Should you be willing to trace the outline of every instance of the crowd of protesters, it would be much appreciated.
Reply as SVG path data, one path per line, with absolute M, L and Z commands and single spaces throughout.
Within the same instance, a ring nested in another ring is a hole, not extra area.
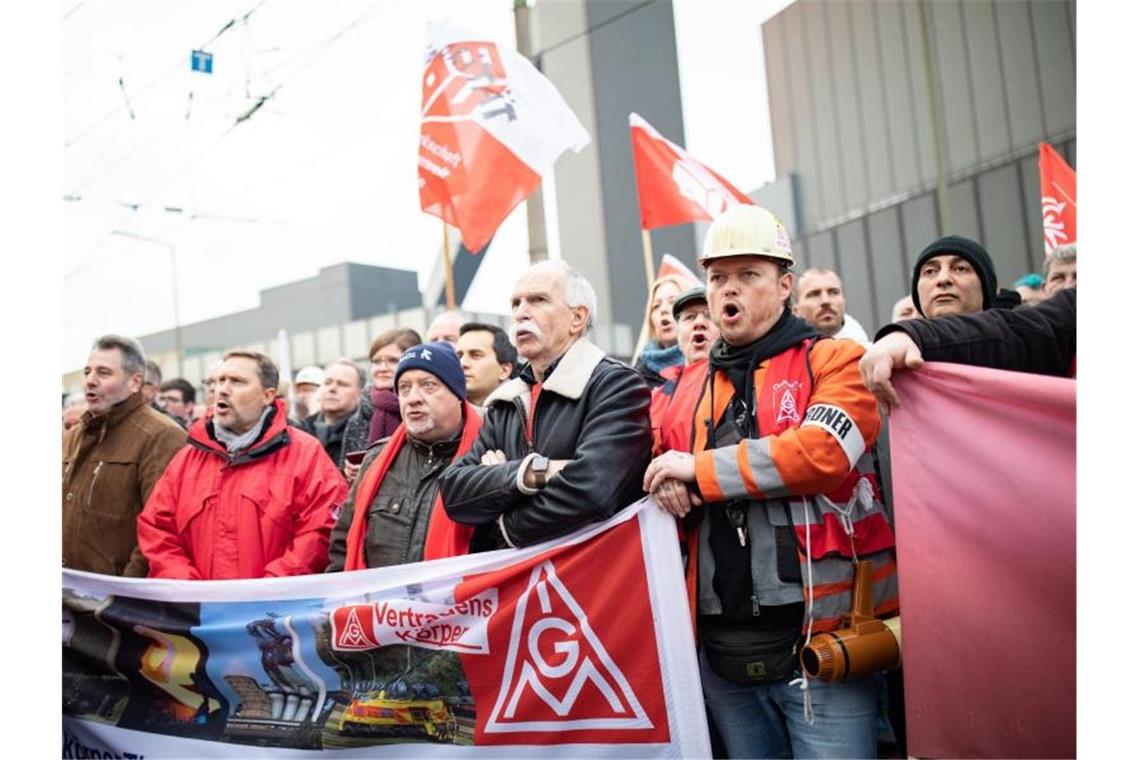
M 1075 377 L 1076 249 L 1066 245 L 1051 252 L 1042 270 L 1000 289 L 990 255 L 978 242 L 957 236 L 940 237 L 922 250 L 887 325 L 871 340 L 851 311 L 838 272 L 814 267 L 798 273 L 786 229 L 759 206 L 736 206 L 713 220 L 698 257 L 705 283 L 670 275 L 651 283 L 643 336 L 632 366 L 607 355 L 589 339 L 598 304 L 590 282 L 562 262 L 543 262 L 526 269 L 503 300 L 511 315 L 507 330 L 445 311 L 421 334 L 403 326 L 384 332 L 368 345 L 368 371 L 349 358 L 297 370 L 292 388 L 279 388 L 280 368 L 261 352 L 231 350 L 206 374 L 203 399 L 183 377 L 166 380 L 135 339 L 108 334 L 95 340 L 83 372 L 84 393 L 67 397 L 63 412 L 63 566 L 102 574 L 181 579 L 233 579 L 348 571 L 534 544 L 606 518 L 649 493 L 677 521 L 697 635 L 702 685 L 718 749 L 731 757 L 876 756 L 883 712 L 883 675 L 801 686 L 797 653 L 808 635 L 836 629 L 851 606 L 852 553 L 873 563 L 875 614 L 898 613 L 889 478 L 883 478 L 885 416 L 898 402 L 891 375 L 934 359 Z M 816 718 L 805 721 L 804 700 L 811 698 Z

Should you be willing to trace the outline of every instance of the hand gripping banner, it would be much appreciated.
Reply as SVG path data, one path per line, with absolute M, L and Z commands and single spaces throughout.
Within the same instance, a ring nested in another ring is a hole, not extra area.
M 129 579 L 66 571 L 63 578 L 63 757 L 307 756 L 348 747 L 354 757 L 552 756 L 707 757 L 710 751 L 674 522 L 645 499 L 605 523 L 539 546 L 349 573 L 260 580 L 195 582 Z
M 902 405 L 890 418 L 890 439 L 900 581 L 908 754 L 917 757 L 1076 757 L 1076 531 L 1075 451 L 1076 381 L 1066 379 L 930 362 L 919 370 L 902 373 L 896 382 Z

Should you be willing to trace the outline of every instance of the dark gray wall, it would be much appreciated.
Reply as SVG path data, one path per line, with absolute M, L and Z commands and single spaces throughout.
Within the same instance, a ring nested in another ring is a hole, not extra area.
M 853 2 L 799 1 L 765 23 L 762 28 L 777 175 L 799 174 L 801 199 L 800 218 L 804 235 L 835 226 L 897 194 L 929 191 L 937 180 L 919 5 L 911 0 L 857 0 Z M 944 155 L 952 183 L 974 173 L 978 166 L 1008 160 L 1043 139 L 1059 142 L 1075 136 L 1075 13 L 1073 0 L 923 0 L 934 72 L 935 94 L 944 134 Z M 969 196 L 952 194 L 951 213 L 971 217 Z
M 587 0 L 585 17 L 590 28 L 597 28 L 589 36 L 595 110 L 597 117 L 595 139 L 597 144 L 605 220 L 605 235 L 613 321 L 639 326 L 644 318 L 645 298 L 631 296 L 645 291 L 645 280 L 638 200 L 633 168 L 628 119 L 629 112 L 637 112 L 667 138 L 681 146 L 685 143 L 679 85 L 672 4 L 660 1 L 610 21 L 639 3 L 632 0 Z M 656 266 L 664 253 L 671 253 L 692 267 L 696 266 L 696 238 L 693 226 L 687 224 L 653 230 L 651 236 Z
M 888 323 L 893 303 L 910 291 L 911 272 L 920 250 L 939 235 L 935 192 L 927 191 L 828 229 L 821 230 L 793 242 L 798 272 L 813 266 L 835 269 L 843 280 L 847 309 L 870 331 Z M 992 256 L 1000 285 L 1007 286 L 1023 274 L 1040 270 L 1043 254 L 1039 177 L 1036 149 L 1029 154 L 983 170 L 949 187 L 956 208 L 950 233 L 978 239 Z M 1075 157 L 1074 139 L 1057 145 L 1060 154 Z
M 258 308 L 182 326 L 182 341 L 184 353 L 191 356 L 245 343 L 263 341 L 283 327 L 290 332 L 302 332 L 419 306 L 420 296 L 416 272 L 350 263 L 342 263 L 320 269 L 318 276 L 262 290 Z M 148 352 L 159 353 L 175 350 L 175 334 L 172 329 L 139 338 Z
M 920 6 L 913 0 L 798 1 L 762 26 L 776 173 L 796 177 L 799 235 L 792 240 L 799 267 L 826 266 L 841 273 L 850 312 L 870 330 L 887 322 L 893 302 L 909 291 L 910 271 L 919 252 L 940 233 L 936 192 L 937 164 L 924 59 Z M 1029 271 L 1038 271 L 1043 257 L 1037 143 L 1048 140 L 1076 169 L 1075 82 L 1075 2 L 1071 0 L 923 0 L 948 179 L 949 232 L 977 239 L 990 251 L 1003 286 Z

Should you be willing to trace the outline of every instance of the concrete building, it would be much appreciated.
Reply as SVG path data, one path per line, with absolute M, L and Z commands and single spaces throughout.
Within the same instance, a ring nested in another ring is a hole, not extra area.
M 372 335 L 399 322 L 423 331 L 427 323 L 415 272 L 346 262 L 321 269 L 317 276 L 261 290 L 259 307 L 180 326 L 183 351 L 182 373 L 191 383 L 199 384 L 208 369 L 229 349 L 243 347 L 262 351 L 281 361 L 277 335 L 283 329 L 288 337 L 290 361 L 294 368 L 307 364 L 322 363 L 343 355 L 364 358 Z M 172 329 L 138 337 L 148 356 L 158 362 L 166 379 L 179 376 L 176 331 Z M 77 368 L 62 377 L 66 392 L 82 389 L 81 369 Z
M 275 335 L 280 328 L 293 333 L 388 313 L 420 305 L 417 272 L 345 262 L 320 269 L 317 276 L 261 290 L 259 307 L 181 326 L 181 338 L 184 354 L 189 357 L 262 340 Z M 175 329 L 139 337 L 148 353 L 162 354 L 175 350 Z
M 764 205 L 791 207 L 789 225 L 800 270 L 812 265 L 833 268 L 843 277 L 849 311 L 870 330 L 888 322 L 892 303 L 909 291 L 910 272 L 920 250 L 941 234 L 957 233 L 980 241 L 993 256 L 1000 284 L 1007 285 L 1026 272 L 1039 271 L 1044 255 L 1037 155 L 1039 141 L 1049 141 L 1076 169 L 1075 46 L 1075 1 L 1031 2 L 1024 0 L 861 0 L 855 3 L 800 0 L 762 25 L 775 163 L 780 180 L 752 194 Z M 939 199 L 939 176 L 943 177 L 947 193 Z
M 630 111 L 639 113 L 669 139 L 684 145 L 684 138 L 672 3 L 666 2 L 645 3 L 632 0 L 539 0 L 531 10 L 533 59 L 544 75 L 550 79 L 589 132 L 592 141 L 580 154 L 565 153 L 554 166 L 561 257 L 591 281 L 599 298 L 599 321 L 613 325 L 615 355 L 629 357 L 643 319 L 647 294 L 637 193 L 633 168 L 628 119 Z M 693 225 L 680 225 L 651 232 L 656 265 L 667 251 L 694 267 L 697 241 Z

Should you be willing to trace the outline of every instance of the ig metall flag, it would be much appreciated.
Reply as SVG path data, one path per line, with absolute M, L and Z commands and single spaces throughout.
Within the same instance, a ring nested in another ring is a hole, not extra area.
M 590 142 L 590 136 L 553 85 L 523 56 L 469 31 L 447 24 L 429 24 L 423 87 L 419 166 L 420 208 L 459 228 L 466 249 L 477 252 L 486 244 L 507 215 L 537 187 L 542 175 L 551 169 L 556 159 L 568 149 L 578 152 Z

